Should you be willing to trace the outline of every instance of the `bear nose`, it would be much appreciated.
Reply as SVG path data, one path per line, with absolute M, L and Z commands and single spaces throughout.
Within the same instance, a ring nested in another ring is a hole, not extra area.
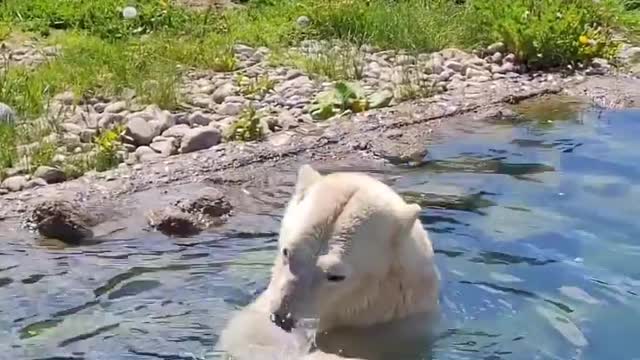
M 284 315 L 280 313 L 272 313 L 271 316 L 271 320 L 274 324 L 282 329 L 287 332 L 291 332 L 295 325 L 295 321 L 291 314 L 292 313 L 286 313 L 288 314 Z

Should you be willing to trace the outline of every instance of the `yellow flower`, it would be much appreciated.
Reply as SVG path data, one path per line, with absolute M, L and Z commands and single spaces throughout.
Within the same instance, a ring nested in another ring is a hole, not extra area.
M 579 42 L 583 45 L 587 45 L 589 42 L 589 38 L 585 35 L 581 35 L 579 38 Z

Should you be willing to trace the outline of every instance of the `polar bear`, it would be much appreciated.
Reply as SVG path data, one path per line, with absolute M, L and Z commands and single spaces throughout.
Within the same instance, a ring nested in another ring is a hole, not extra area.
M 268 288 L 251 304 L 231 320 L 221 337 L 219 345 L 234 356 L 233 350 L 265 347 L 277 345 L 303 353 L 310 349 L 297 325 L 303 319 L 317 319 L 317 334 L 326 334 L 343 329 L 364 329 L 435 312 L 438 307 L 439 277 L 434 261 L 434 254 L 431 242 L 419 219 L 420 206 L 407 203 L 387 185 L 367 175 L 353 172 L 338 172 L 323 176 L 309 165 L 303 165 L 299 170 L 294 193 L 288 203 L 282 221 L 277 251 Z M 337 356 L 317 351 L 308 356 L 309 359 L 333 359 Z M 277 326 L 270 326 L 268 318 Z

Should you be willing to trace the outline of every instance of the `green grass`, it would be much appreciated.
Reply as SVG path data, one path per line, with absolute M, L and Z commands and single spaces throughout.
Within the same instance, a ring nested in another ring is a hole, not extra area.
M 193 68 L 232 71 L 239 66 L 231 50 L 234 43 L 269 47 L 276 50 L 274 59 L 332 80 L 358 79 L 362 74 L 361 53 L 323 51 L 319 56 L 304 56 L 284 51 L 304 38 L 338 40 L 357 46 L 366 43 L 386 49 L 405 49 L 425 52 L 450 47 L 459 47 L 470 50 L 500 40 L 524 62 L 534 67 L 550 67 L 570 64 L 596 57 L 612 57 L 617 47 L 611 38 L 611 31 L 624 31 L 629 37 L 637 39 L 640 32 L 640 9 L 637 0 L 514 0 L 510 1 L 466 0 L 462 5 L 450 0 L 345 0 L 328 1 L 310 0 L 250 1 L 246 9 L 225 11 L 193 11 L 166 0 L 5 0 L 0 3 L 0 42 L 16 31 L 28 32 L 44 42 L 62 45 L 63 54 L 33 70 L 15 66 L 0 74 L 0 101 L 14 107 L 22 120 L 30 120 L 43 115 L 53 96 L 70 89 L 79 98 L 96 95 L 116 96 L 126 89 L 133 89 L 143 102 L 156 104 L 165 109 L 175 109 L 180 101 L 177 93 L 184 70 Z M 4 126 L 0 131 L 0 169 L 15 161 L 15 145 L 36 140 L 47 133 L 39 130 L 18 130 Z M 403 98 L 422 97 L 425 86 L 408 82 Z M 273 86 L 266 81 L 246 84 L 247 92 L 264 93 Z M 139 12 L 135 19 L 123 19 L 122 7 L 133 4 Z M 312 21 L 308 28 L 298 28 L 295 19 L 306 14 Z

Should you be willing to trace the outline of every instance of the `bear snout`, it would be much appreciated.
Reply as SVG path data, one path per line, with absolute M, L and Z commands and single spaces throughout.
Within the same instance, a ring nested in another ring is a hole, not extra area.
M 287 332 L 291 332 L 291 331 L 295 326 L 295 320 L 290 312 L 284 313 L 277 312 L 271 314 L 271 320 L 275 325 L 279 327 L 283 330 Z

